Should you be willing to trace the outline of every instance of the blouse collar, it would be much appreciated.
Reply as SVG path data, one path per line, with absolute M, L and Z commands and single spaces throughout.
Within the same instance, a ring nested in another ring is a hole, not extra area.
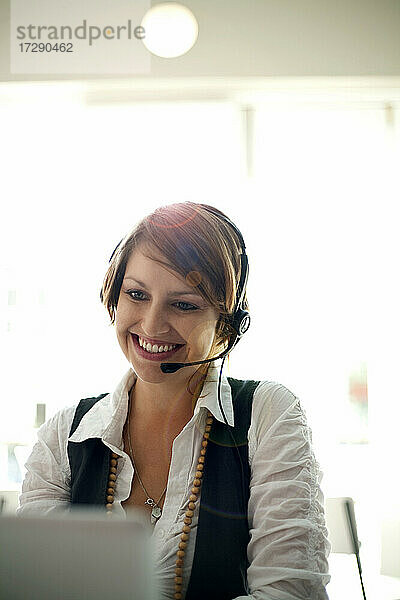
M 108 394 L 94 405 L 83 417 L 73 435 L 67 439 L 72 442 L 81 442 L 90 438 L 100 438 L 117 447 L 121 439 L 123 426 L 127 417 L 129 391 L 138 377 L 132 366 L 124 375 L 112 393 Z M 198 415 L 202 409 L 208 409 L 218 421 L 225 422 L 218 401 L 218 387 L 220 367 L 223 359 L 219 359 L 210 364 L 202 390 L 195 407 L 194 416 Z M 233 406 L 230 386 L 226 376 L 222 372 L 221 385 L 221 403 L 229 426 L 234 426 Z

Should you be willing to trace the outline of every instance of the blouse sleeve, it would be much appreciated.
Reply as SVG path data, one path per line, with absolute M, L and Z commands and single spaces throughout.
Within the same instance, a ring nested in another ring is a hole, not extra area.
M 249 513 L 250 541 L 248 547 L 249 568 L 248 577 L 251 598 L 258 600 L 327 600 L 328 596 L 325 587 L 330 580 L 328 572 L 328 556 L 331 548 L 325 523 L 324 510 L 324 499 L 320 484 L 323 474 L 312 450 L 312 435 L 307 423 L 305 414 L 298 398 L 282 385 L 263 381 L 256 390 L 253 400 L 252 422 L 249 431 L 249 459 L 251 470 Z
M 24 516 L 39 512 L 43 515 L 56 510 L 61 511 L 70 509 L 70 472 L 67 454 L 67 442 L 76 406 L 72 406 L 58 412 L 38 429 L 36 442 L 24 466 L 27 470 L 22 486 L 22 492 L 19 498 L 19 504 L 16 512 L 17 516 Z

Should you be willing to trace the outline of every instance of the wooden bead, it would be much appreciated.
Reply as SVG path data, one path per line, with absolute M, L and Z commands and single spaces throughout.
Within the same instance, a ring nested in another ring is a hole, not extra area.
M 193 482 L 193 484 L 195 487 L 199 487 L 201 484 L 201 480 L 197 478 L 195 478 Z
M 186 516 L 184 519 L 184 523 L 187 525 L 190 525 L 192 522 L 192 518 Z
M 209 425 L 211 425 L 213 421 L 213 418 L 212 417 L 208 417 L 206 420 L 206 424 Z
M 180 576 L 176 576 L 175 579 L 175 583 L 180 584 L 182 584 L 183 580 L 184 579 Z
M 112 495 L 113 495 L 115 490 L 114 489 L 110 487 L 110 488 L 107 489 L 107 494 Z
M 183 532 L 185 533 L 189 533 L 190 531 L 190 527 L 188 525 L 184 525 L 183 528 Z
M 200 471 L 202 471 L 204 469 L 204 465 L 202 464 L 198 464 L 197 466 L 197 470 Z
M 193 510 L 187 510 L 185 514 L 186 517 L 193 517 L 194 513 Z
M 106 506 L 107 509 L 112 509 L 112 503 L 107 503 Z
M 112 458 L 117 459 L 119 458 L 119 455 L 113 452 L 112 451 L 111 456 Z
M 175 583 L 175 593 L 181 592 L 182 590 L 182 585 L 177 583 Z
M 175 563 L 177 567 L 181 567 L 183 566 L 183 562 L 182 558 L 177 558 L 176 561 L 176 563 Z
M 118 464 L 116 459 L 111 459 L 110 461 L 110 465 L 114 467 L 118 466 L 116 465 Z
M 174 594 L 174 600 L 182 600 L 182 594 L 179 592 L 178 592 Z
M 108 518 L 111 514 L 112 516 L 112 511 L 111 510 L 107 510 L 106 513 L 106 514 Z
M 206 452 L 206 448 L 202 448 L 200 452 L 201 457 L 200 455 L 199 460 L 199 462 L 201 458 L 205 456 Z M 201 461 L 204 462 L 204 461 L 205 460 Z
M 181 540 L 183 541 L 187 541 L 189 537 L 190 536 L 186 533 L 182 533 L 181 536 Z
M 187 542 L 181 541 L 178 546 L 180 550 L 185 550 L 187 545 Z
M 192 487 L 191 491 L 192 491 L 193 494 L 198 494 L 200 490 L 200 488 L 198 487 Z
M 179 549 L 177 552 L 177 555 L 179 558 L 183 558 L 185 554 L 185 551 L 183 549 Z
M 198 498 L 197 497 L 196 495 L 192 494 L 191 494 L 189 498 L 189 501 L 192 502 L 196 502 Z
M 183 573 L 183 569 L 180 567 L 176 567 L 175 570 L 175 574 L 181 576 Z
M 116 485 L 115 481 L 109 481 L 108 484 L 109 487 L 114 488 Z
M 195 507 L 195 503 L 193 502 L 189 502 L 188 506 L 189 510 L 194 511 Z
M 204 463 L 205 459 L 204 460 L 204 456 L 200 456 L 198 460 L 199 460 L 199 463 Z
M 203 474 L 201 471 L 196 471 L 195 476 L 197 479 L 201 479 Z
M 208 444 L 208 441 L 207 440 L 203 440 L 202 443 L 203 448 L 206 448 Z
M 203 437 L 206 439 L 204 440 L 208 440 L 209 436 L 209 433 L 207 432 L 206 431 L 203 435 Z
M 108 495 L 106 499 L 107 499 L 107 502 L 112 504 L 114 500 L 114 496 L 110 495 Z
M 117 472 L 117 471 L 116 467 L 110 467 L 110 473 L 112 473 L 116 474 Z
M 205 433 L 207 433 L 211 431 L 211 425 L 206 425 L 205 428 Z
M 112 473 L 109 476 L 109 480 L 112 481 L 116 481 L 116 475 Z

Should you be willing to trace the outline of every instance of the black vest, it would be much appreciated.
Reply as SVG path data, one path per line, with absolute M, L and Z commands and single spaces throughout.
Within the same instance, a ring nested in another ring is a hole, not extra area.
M 185 600 L 229 600 L 249 593 L 247 582 L 247 548 L 249 537 L 247 507 L 249 496 L 250 470 L 248 459 L 247 433 L 250 425 L 253 394 L 260 381 L 234 379 L 227 377 L 232 393 L 235 427 L 231 428 L 214 419 L 210 434 L 202 480 L 198 525 L 193 563 Z M 68 442 L 67 449 L 71 472 L 71 503 L 96 504 L 105 505 L 111 450 L 98 438 L 91 438 L 82 442 Z M 71 437 L 85 413 L 106 394 L 93 398 L 85 398 L 78 403 L 70 432 Z M 229 428 L 237 445 L 236 449 L 229 433 Z

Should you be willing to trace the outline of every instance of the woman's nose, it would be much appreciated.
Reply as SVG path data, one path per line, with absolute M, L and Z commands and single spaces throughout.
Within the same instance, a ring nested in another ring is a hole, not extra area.
M 163 307 L 154 303 L 148 303 L 143 312 L 142 311 L 141 325 L 141 329 L 146 336 L 150 338 L 156 338 L 167 333 L 170 329 Z

